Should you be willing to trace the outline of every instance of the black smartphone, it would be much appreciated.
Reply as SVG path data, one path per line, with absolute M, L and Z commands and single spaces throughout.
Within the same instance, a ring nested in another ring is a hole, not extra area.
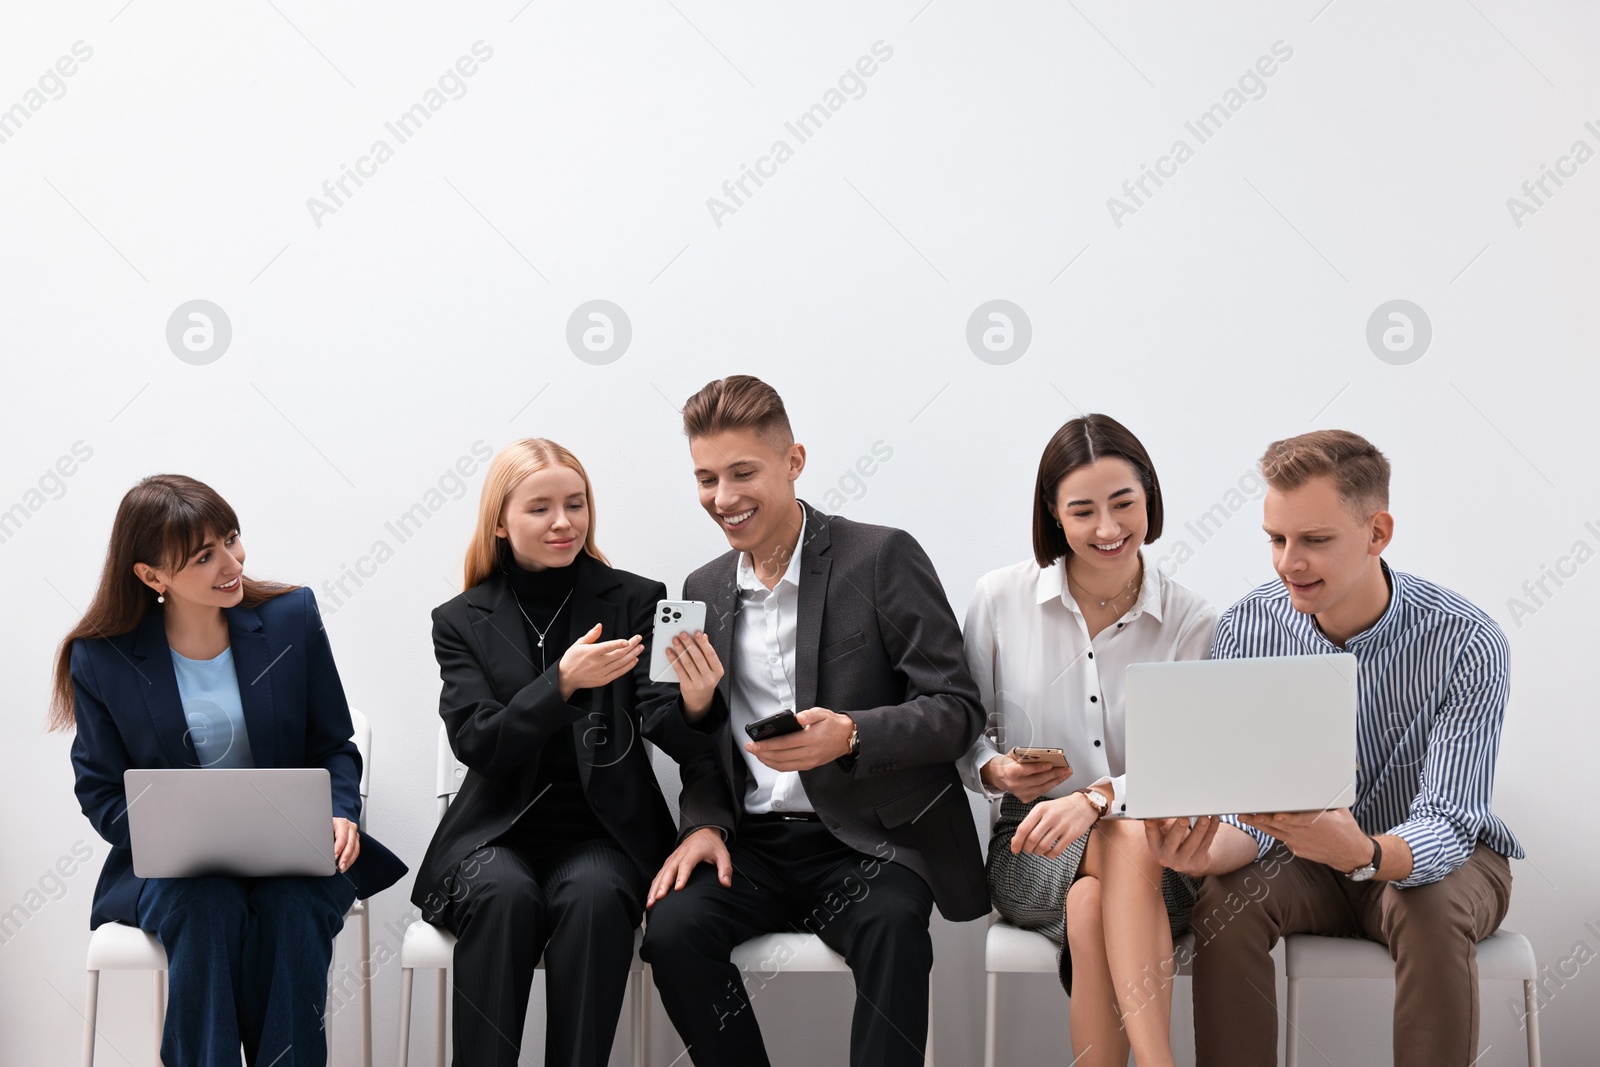
M 792 709 L 786 709 L 780 712 L 749 724 L 744 728 L 752 741 L 762 741 L 775 737 L 799 731 L 803 729 Z

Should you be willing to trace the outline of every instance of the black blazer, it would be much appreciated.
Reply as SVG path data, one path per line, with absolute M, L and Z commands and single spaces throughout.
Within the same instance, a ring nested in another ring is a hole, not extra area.
M 799 584 L 796 662 L 796 711 L 816 706 L 849 713 L 857 724 L 860 753 L 800 773 L 807 796 L 829 830 L 850 847 L 910 867 L 930 885 L 942 914 L 956 922 L 981 917 L 990 908 L 980 844 L 955 765 L 983 726 L 984 713 L 976 686 L 967 669 L 960 630 L 929 558 L 915 539 L 903 531 L 823 514 L 801 501 L 807 515 Z M 680 762 L 683 785 L 680 801 L 683 835 L 706 825 L 720 827 L 730 843 L 736 838 L 748 773 L 741 745 L 749 739 L 731 728 L 727 700 L 733 670 L 733 628 L 739 604 L 736 586 L 738 552 L 730 551 L 688 576 L 683 597 L 707 602 L 707 631 L 725 671 L 707 715 L 692 727 L 684 720 L 677 690 L 655 696 L 646 709 L 647 727 Z
M 137 900 L 144 881 L 133 874 L 122 772 L 131 768 L 192 768 L 200 766 L 182 706 L 161 609 L 151 610 L 132 632 L 108 638 L 75 639 L 69 661 L 74 689 L 76 733 L 71 749 L 80 806 L 99 834 L 112 846 L 97 883 L 90 919 L 91 929 L 111 920 L 136 925 Z M 359 823 L 361 763 L 346 699 L 311 589 L 300 587 L 255 606 L 224 609 L 250 747 L 256 767 L 324 767 L 330 774 L 333 814 Z M 363 832 L 358 859 L 345 874 L 354 882 L 362 900 L 397 882 L 406 866 L 377 840 Z
M 468 768 L 462 787 L 439 824 L 418 872 L 411 899 L 429 921 L 437 921 L 453 887 L 446 882 L 464 859 L 526 818 L 538 819 L 535 784 L 544 743 L 562 729 L 572 732 L 583 789 L 596 815 L 648 881 L 656 874 L 674 843 L 675 828 L 643 743 L 638 708 L 642 698 L 676 691 L 676 686 L 649 681 L 650 646 L 655 605 L 666 596 L 666 586 L 580 554 L 572 565 L 577 568 L 571 604 L 571 633 L 577 636 L 602 623 L 601 641 L 642 635 L 646 642 L 635 670 L 600 689 L 578 690 L 570 703 L 560 699 L 554 662 L 536 677 L 525 624 L 507 577 L 499 572 L 433 610 L 433 639 L 442 681 L 440 709 L 456 757 Z

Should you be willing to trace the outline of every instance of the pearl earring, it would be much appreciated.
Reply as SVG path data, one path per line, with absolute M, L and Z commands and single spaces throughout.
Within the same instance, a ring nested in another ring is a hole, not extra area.
M 158 593 L 157 600 L 158 604 L 164 603 L 164 593 Z

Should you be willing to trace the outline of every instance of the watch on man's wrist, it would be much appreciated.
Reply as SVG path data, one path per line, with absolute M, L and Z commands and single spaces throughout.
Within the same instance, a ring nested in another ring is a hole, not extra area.
M 1369 837 L 1373 846 L 1373 855 L 1371 861 L 1366 865 L 1349 872 L 1347 876 L 1351 881 L 1362 882 L 1373 880 L 1381 864 L 1382 859 L 1381 846 L 1375 837 Z
M 860 740 L 859 739 L 859 729 L 852 719 L 852 731 L 849 740 L 849 747 L 848 756 L 855 757 L 859 755 Z

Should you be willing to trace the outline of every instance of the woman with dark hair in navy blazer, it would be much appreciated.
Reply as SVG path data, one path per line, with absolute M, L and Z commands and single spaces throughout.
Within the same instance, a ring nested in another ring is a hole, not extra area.
M 236 1067 L 242 1044 L 248 1063 L 300 1067 L 327 1062 L 322 1020 L 333 941 L 351 904 L 395 883 L 407 869 L 390 851 L 358 831 L 360 765 L 349 710 L 313 595 L 303 587 L 262 582 L 243 576 L 244 553 L 235 512 L 213 489 L 187 476 L 154 474 L 130 490 L 119 505 L 98 590 L 84 618 L 63 641 L 56 666 L 51 728 L 77 728 L 71 751 L 81 809 L 111 847 L 95 891 L 90 927 L 117 920 L 153 933 L 167 950 L 171 993 L 160 1057 L 168 1067 Z M 139 879 L 133 871 L 122 773 L 131 768 L 202 768 L 206 767 L 324 767 L 330 774 L 334 812 L 329 840 L 340 872 L 326 877 Z

